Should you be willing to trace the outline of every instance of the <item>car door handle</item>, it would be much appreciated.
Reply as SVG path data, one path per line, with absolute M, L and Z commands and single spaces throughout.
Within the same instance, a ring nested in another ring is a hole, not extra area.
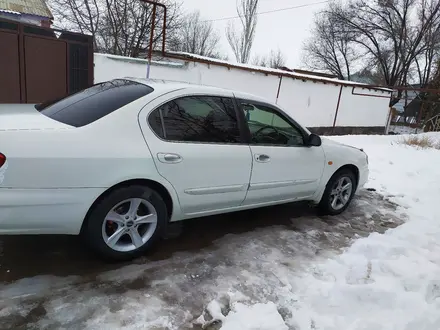
M 263 163 L 268 162 L 270 161 L 270 157 L 268 155 L 262 154 L 257 154 L 255 155 L 255 159 L 257 162 L 261 162 Z
M 160 162 L 165 163 L 180 163 L 183 159 L 180 155 L 176 154 L 166 153 L 158 153 L 157 156 Z

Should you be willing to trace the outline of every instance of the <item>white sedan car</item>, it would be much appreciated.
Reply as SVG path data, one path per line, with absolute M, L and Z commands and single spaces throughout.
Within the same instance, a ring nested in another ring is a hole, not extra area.
M 253 95 L 217 88 L 187 84 L 127 78 L 101 83 L 62 99 L 44 104 L 0 105 L 0 235 L 33 234 L 81 234 L 90 246 L 103 257 L 120 260 L 133 258 L 141 254 L 163 234 L 169 222 L 302 200 L 311 201 L 327 214 L 337 215 L 346 209 L 358 188 L 364 185 L 368 177 L 368 157 L 362 150 L 320 138 L 300 125 L 278 106 Z

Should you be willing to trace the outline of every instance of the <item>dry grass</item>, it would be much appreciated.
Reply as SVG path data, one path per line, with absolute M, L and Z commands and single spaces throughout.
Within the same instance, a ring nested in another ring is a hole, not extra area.
M 436 141 L 436 140 L 428 136 L 424 135 L 423 136 L 417 135 L 410 135 L 410 136 L 403 138 L 403 140 L 399 143 L 422 149 L 432 148 L 440 150 L 440 141 Z

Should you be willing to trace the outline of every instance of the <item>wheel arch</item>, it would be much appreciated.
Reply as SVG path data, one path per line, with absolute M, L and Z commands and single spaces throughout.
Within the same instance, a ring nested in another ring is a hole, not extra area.
M 148 187 L 154 190 L 161 195 L 167 207 L 168 215 L 168 219 L 170 219 L 172 215 L 174 205 L 172 197 L 167 188 L 160 183 L 156 181 L 147 179 L 131 179 L 119 183 L 109 188 L 96 198 L 92 205 L 89 208 L 83 220 L 80 232 L 81 234 L 87 222 L 90 214 L 96 205 L 104 198 L 114 191 L 121 188 L 130 186 L 135 185 L 139 185 Z
M 332 176 L 329 180 L 330 181 L 333 176 L 339 172 L 343 170 L 347 169 L 353 172 L 355 176 L 356 180 L 356 188 L 359 182 L 360 177 L 360 173 L 359 169 L 356 165 L 352 164 L 347 164 L 342 166 L 336 170 Z
M 345 170 L 349 170 L 352 171 L 355 176 L 356 182 L 356 189 L 359 182 L 360 177 L 360 173 L 359 169 L 356 165 L 352 164 L 346 164 L 341 166 L 330 175 L 325 183 L 325 184 L 322 189 L 318 196 L 320 197 L 316 200 L 320 200 L 325 190 L 335 175 L 336 175 L 341 171 Z
M 341 213 L 334 211 L 329 211 L 328 208 L 325 197 L 327 192 L 331 189 L 331 185 L 336 176 L 342 171 L 350 171 L 354 176 L 355 181 L 354 184 L 355 186 L 351 198 L 353 197 L 357 189 L 359 183 L 360 177 L 360 173 L 359 169 L 356 165 L 352 164 L 345 164 L 341 166 L 330 176 L 322 190 L 320 192 L 317 199 L 314 200 L 320 210 L 322 214 L 329 215 L 335 215 Z M 340 210 L 345 210 L 346 206 Z

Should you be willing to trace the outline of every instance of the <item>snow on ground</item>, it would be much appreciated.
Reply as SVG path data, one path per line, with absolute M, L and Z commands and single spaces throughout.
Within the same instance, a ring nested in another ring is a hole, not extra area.
M 397 329 L 401 330 L 424 329 L 440 329 L 440 209 L 438 205 L 440 198 L 440 152 L 434 149 L 422 150 L 397 144 L 403 138 L 347 136 L 334 138 L 335 140 L 364 148 L 369 155 L 371 172 L 368 186 L 376 188 L 379 192 L 401 205 L 400 212 L 405 212 L 408 216 L 408 222 L 383 234 L 375 233 L 366 238 L 359 239 L 343 253 L 335 258 L 313 265 L 292 282 L 300 289 L 296 292 L 297 300 L 291 308 L 292 316 L 287 322 L 301 329 L 359 329 L 366 330 Z M 438 134 L 430 134 L 435 138 L 440 138 Z
M 36 329 L 144 329 L 301 330 L 440 330 L 440 209 L 438 205 L 440 194 L 440 150 L 421 150 L 400 144 L 404 136 L 344 136 L 331 139 L 363 148 L 369 154 L 370 178 L 367 187 L 376 189 L 380 195 L 362 191 L 347 212 L 337 217 L 321 217 L 306 212 L 295 218 L 290 207 L 263 209 L 231 216 L 231 227 L 244 215 L 257 223 L 276 215 L 272 225 L 227 235 L 217 240 L 208 248 L 175 253 L 166 260 L 154 261 L 142 260 L 115 270 L 65 278 L 43 276 L 25 279 L 0 286 L 0 327 Z M 433 138 L 440 138 L 439 134 L 431 134 Z
M 234 304 L 232 309 L 224 320 L 221 329 L 224 330 L 240 330 L 247 329 L 270 330 L 274 329 L 281 330 L 289 330 L 279 313 L 275 304 L 271 302 L 265 304 L 259 303 L 249 306 L 239 303 Z
M 357 240 L 340 255 L 315 263 L 311 263 L 308 268 L 295 276 L 288 276 L 277 291 L 276 300 L 278 307 L 289 311 L 285 320 L 286 324 L 293 329 L 313 329 L 338 330 L 343 329 L 382 330 L 388 329 L 403 330 L 422 329 L 431 330 L 440 329 L 440 209 L 438 205 L 440 198 L 440 151 L 432 149 L 422 150 L 400 144 L 403 138 L 384 136 L 345 136 L 331 138 L 337 141 L 364 148 L 369 156 L 371 173 L 368 185 L 401 206 L 397 212 L 406 213 L 409 221 L 402 225 L 383 234 L 375 233 Z M 250 322 L 255 317 L 243 312 L 243 318 L 248 317 L 247 323 L 241 318 L 236 319 L 237 329 L 260 329 Z M 434 138 L 440 139 L 439 134 L 429 134 Z M 275 322 L 271 329 L 281 328 Z

